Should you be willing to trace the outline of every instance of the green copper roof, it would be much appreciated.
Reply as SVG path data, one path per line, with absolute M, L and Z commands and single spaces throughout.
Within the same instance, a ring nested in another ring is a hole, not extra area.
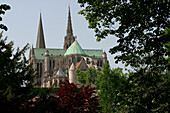
M 103 58 L 102 51 L 99 49 L 82 49 L 78 43 L 79 42 L 75 41 L 67 50 L 67 52 L 66 49 L 54 49 L 38 48 L 34 48 L 34 52 L 35 58 L 40 60 L 44 60 L 45 56 L 45 51 L 47 50 L 49 51 L 49 55 L 52 56 L 64 56 L 65 54 L 67 55 L 72 53 L 73 55 L 73 53 L 78 54 L 86 54 L 88 56 L 98 58 Z M 68 50 L 70 48 L 74 49 L 76 50 Z M 70 47 L 72 46 L 73 44 L 73 47 Z M 79 49 L 79 50 L 76 49 L 80 48 Z
M 83 49 L 86 55 L 90 56 L 91 57 L 99 58 L 103 58 L 102 50 L 90 49 Z
M 49 55 L 52 56 L 63 56 L 66 50 L 67 49 L 52 49 L 38 48 L 34 48 L 34 54 L 36 59 L 44 59 L 45 57 L 45 51 L 48 50 L 49 51 Z
M 69 47 L 64 55 L 64 56 L 69 55 L 78 54 L 85 55 L 85 53 L 77 41 L 78 40 L 75 40 L 70 47 Z

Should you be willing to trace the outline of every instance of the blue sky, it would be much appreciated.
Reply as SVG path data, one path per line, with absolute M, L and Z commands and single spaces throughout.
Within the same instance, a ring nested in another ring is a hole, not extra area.
M 117 38 L 113 36 L 110 36 L 100 42 L 96 42 L 96 40 L 94 32 L 92 29 L 88 29 L 88 23 L 83 16 L 78 14 L 78 13 L 81 9 L 81 8 L 77 2 L 77 0 L 1 0 L 0 4 L 5 3 L 11 6 L 11 10 L 6 12 L 7 13 L 3 16 L 3 20 L 2 23 L 6 25 L 10 29 L 6 32 L 4 32 L 4 36 L 8 36 L 8 41 L 14 41 L 14 46 L 15 48 L 19 47 L 21 48 L 28 43 L 34 46 L 35 47 L 37 35 L 39 21 L 40 11 L 42 14 L 43 27 L 44 31 L 46 47 L 49 48 L 63 48 L 64 41 L 64 37 L 66 34 L 67 25 L 68 11 L 68 7 L 70 4 L 73 32 L 74 36 L 77 36 L 77 39 L 79 43 L 83 49 L 102 49 L 107 52 L 108 59 L 112 68 L 119 67 L 125 67 L 121 64 L 115 64 L 114 61 L 114 56 L 116 55 L 112 55 L 108 52 L 110 48 L 116 45 L 117 43 Z M 29 50 L 28 52 L 27 50 L 26 56 L 28 57 Z

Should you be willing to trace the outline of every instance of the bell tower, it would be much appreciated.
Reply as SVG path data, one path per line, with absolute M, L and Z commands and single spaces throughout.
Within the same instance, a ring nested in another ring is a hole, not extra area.
M 67 28 L 66 35 L 64 39 L 64 49 L 68 49 L 71 44 L 75 41 L 75 37 L 73 35 L 72 25 L 71 20 L 70 7 L 69 8 L 68 15 L 68 19 Z

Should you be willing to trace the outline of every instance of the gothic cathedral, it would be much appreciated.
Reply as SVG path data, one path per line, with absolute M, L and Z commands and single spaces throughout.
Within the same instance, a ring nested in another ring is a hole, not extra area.
M 33 63 L 33 67 L 37 70 L 37 75 L 35 79 L 35 86 L 40 87 L 53 87 L 51 86 L 57 87 L 60 83 L 60 81 L 62 81 L 67 78 L 67 80 L 68 78 L 70 83 L 80 84 L 77 80 L 77 78 L 75 74 L 75 69 L 79 69 L 83 71 L 87 71 L 85 70 L 90 67 L 94 68 L 98 70 L 101 70 L 103 64 L 107 61 L 107 57 L 106 53 L 99 49 L 82 49 L 80 45 L 73 35 L 73 32 L 71 20 L 70 7 L 68 13 L 67 33 L 65 37 L 64 38 L 64 45 L 63 49 L 54 49 L 46 48 L 45 43 L 43 29 L 41 13 L 40 16 L 38 31 L 37 40 L 36 44 L 36 48 L 31 47 L 33 48 L 30 49 L 29 60 L 30 64 L 31 62 Z

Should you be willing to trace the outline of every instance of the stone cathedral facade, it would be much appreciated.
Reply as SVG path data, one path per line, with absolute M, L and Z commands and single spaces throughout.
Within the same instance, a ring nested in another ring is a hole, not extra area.
M 71 83 L 79 84 L 79 83 L 75 74 L 75 70 L 77 69 L 81 69 L 82 71 L 86 71 L 86 69 L 90 67 L 94 68 L 98 70 L 101 70 L 102 66 L 107 60 L 107 56 L 105 52 L 100 49 L 82 49 L 80 45 L 73 34 L 73 32 L 71 20 L 70 8 L 69 7 L 68 15 L 68 19 L 66 35 L 64 38 L 64 44 L 63 48 L 59 49 L 55 49 L 47 48 L 45 45 L 44 35 L 43 31 L 42 18 L 40 13 L 40 16 L 37 39 L 36 45 L 35 49 L 33 46 L 30 50 L 29 59 L 30 64 L 31 62 L 33 63 L 33 67 L 37 70 L 37 75 L 35 79 L 35 86 L 40 87 L 53 87 L 53 86 L 57 87 L 60 83 L 60 81 L 62 81 L 66 79 L 66 78 L 70 80 L 68 81 Z

